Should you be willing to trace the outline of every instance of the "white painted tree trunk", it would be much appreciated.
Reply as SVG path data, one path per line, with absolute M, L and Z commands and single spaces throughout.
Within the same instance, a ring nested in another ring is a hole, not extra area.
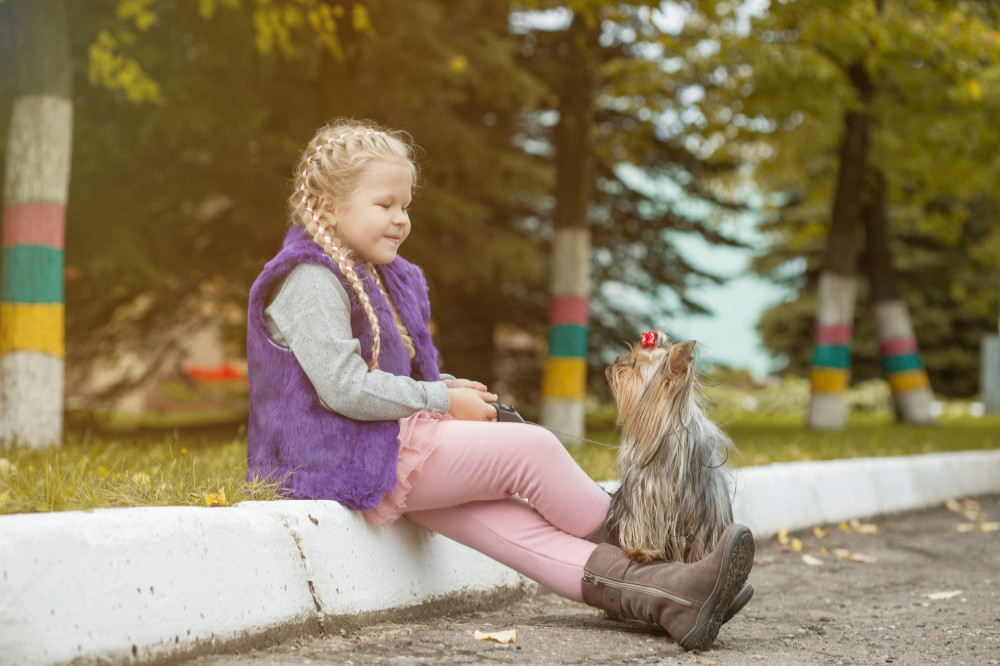
M 934 424 L 937 419 L 933 412 L 934 397 L 927 374 L 918 351 L 916 338 L 906 304 L 899 299 L 874 303 L 873 310 L 879 340 L 883 371 L 891 387 L 898 421 L 916 424 Z
M 38 448 L 61 445 L 62 435 L 64 356 L 63 240 L 71 158 L 73 108 L 71 98 L 72 71 L 66 6 L 62 0 L 22 0 L 16 7 L 16 23 L 18 93 L 13 105 L 6 158 L 2 246 L 4 255 L 0 325 L 0 449 L 12 446 Z
M 588 330 L 587 325 L 587 307 L 590 290 L 590 266 L 591 234 L 588 228 L 576 227 L 556 230 L 553 243 L 553 264 L 551 288 L 551 314 L 548 356 L 544 371 L 542 390 L 541 423 L 549 428 L 581 438 L 585 431 L 585 404 Z M 581 441 L 571 437 L 563 439 L 565 444 L 576 445 Z
M 811 370 L 811 397 L 807 418 L 809 427 L 815 429 L 841 429 L 846 425 L 847 417 L 846 391 L 849 383 L 852 335 L 856 293 L 856 278 L 824 271 L 820 276 L 817 303 L 816 343 Z

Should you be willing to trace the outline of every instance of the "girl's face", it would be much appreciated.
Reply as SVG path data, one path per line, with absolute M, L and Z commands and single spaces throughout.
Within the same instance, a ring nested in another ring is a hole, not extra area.
M 335 208 L 333 217 L 337 233 L 359 259 L 378 265 L 387 264 L 395 259 L 399 247 L 409 234 L 411 226 L 407 211 L 411 200 L 412 178 L 409 165 L 393 162 L 380 161 L 371 163 L 363 171 L 353 194 L 346 203 Z

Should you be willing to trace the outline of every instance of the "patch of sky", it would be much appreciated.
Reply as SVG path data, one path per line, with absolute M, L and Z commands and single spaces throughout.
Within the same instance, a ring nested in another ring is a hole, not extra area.
M 689 198 L 677 183 L 665 178 L 653 181 L 632 166 L 623 165 L 619 167 L 620 176 L 632 187 L 656 194 L 661 200 L 666 201 L 681 215 L 702 220 L 714 215 L 719 230 L 748 246 L 743 248 L 710 244 L 695 233 L 670 232 L 670 240 L 689 263 L 700 270 L 725 278 L 725 283 L 720 286 L 704 280 L 690 286 L 685 296 L 711 310 L 707 315 L 677 314 L 672 322 L 657 322 L 674 337 L 697 340 L 701 362 L 749 369 L 754 375 L 766 375 L 781 364 L 761 346 L 756 326 L 763 311 L 789 296 L 787 289 L 756 276 L 748 268 L 753 255 L 765 248 L 766 239 L 757 229 L 762 216 L 756 209 L 762 204 L 762 196 L 750 190 L 742 194 L 751 210 L 744 212 L 720 212 L 709 203 Z M 624 285 L 601 286 L 605 295 L 613 295 L 619 304 L 627 304 L 636 312 L 650 312 L 655 310 L 646 296 Z M 661 306 L 679 313 L 679 299 L 668 291 L 655 296 Z

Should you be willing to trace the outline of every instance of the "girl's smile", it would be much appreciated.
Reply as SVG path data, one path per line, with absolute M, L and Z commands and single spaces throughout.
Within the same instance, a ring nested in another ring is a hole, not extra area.
M 360 177 L 354 193 L 346 203 L 334 209 L 333 217 L 337 234 L 359 259 L 378 265 L 390 263 L 395 259 L 399 247 L 409 234 L 411 226 L 407 210 L 411 200 L 412 172 L 408 165 L 394 162 L 378 161 L 366 167 Z

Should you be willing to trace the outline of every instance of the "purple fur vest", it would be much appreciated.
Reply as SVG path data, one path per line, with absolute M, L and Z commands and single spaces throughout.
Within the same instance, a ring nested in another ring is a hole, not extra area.
M 366 361 L 371 359 L 372 333 L 370 323 L 349 283 L 333 261 L 297 226 L 287 233 L 281 251 L 265 266 L 251 288 L 249 297 L 247 350 L 250 406 L 248 429 L 247 478 L 279 480 L 293 498 L 332 499 L 352 509 L 367 510 L 378 504 L 395 486 L 399 428 L 398 421 L 357 421 L 327 410 L 292 352 L 271 341 L 263 314 L 269 297 L 281 280 L 295 265 L 306 262 L 322 264 L 335 273 L 351 299 L 351 326 Z M 411 360 L 393 321 L 390 306 L 364 268 L 356 265 L 381 325 L 380 370 L 425 381 L 439 381 L 438 355 L 427 328 L 430 312 L 426 283 L 420 268 L 398 257 L 392 263 L 379 267 L 383 282 L 415 344 L 416 356 Z

